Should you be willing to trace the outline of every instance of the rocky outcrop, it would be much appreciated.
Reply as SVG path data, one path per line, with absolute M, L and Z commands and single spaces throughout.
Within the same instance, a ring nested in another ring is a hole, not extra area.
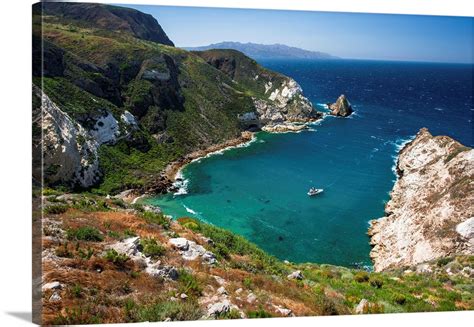
M 62 183 L 62 182 L 83 187 L 88 187 L 95 184 L 100 178 L 99 165 L 97 152 L 100 144 L 79 124 L 74 121 L 44 94 L 42 94 L 42 105 L 43 115 L 42 119 L 43 139 L 43 158 L 44 180 L 49 184 Z M 41 94 L 39 89 L 35 90 Z
M 311 102 L 304 96 L 301 88 L 297 82 L 290 78 L 285 78 L 279 87 L 273 88 L 272 82 L 265 83 L 265 95 L 269 97 L 266 100 L 253 98 L 257 114 L 260 121 L 264 126 L 271 127 L 277 125 L 291 125 L 291 123 L 304 123 L 316 120 L 321 118 L 321 114 L 313 109 Z
M 291 78 L 268 70 L 260 66 L 253 60 L 247 57 L 240 52 L 233 50 L 212 49 L 207 51 L 195 52 L 209 64 L 229 76 L 233 81 L 241 83 L 251 89 L 255 95 L 252 98 L 256 112 L 249 112 L 238 116 L 240 121 L 250 126 L 266 127 L 271 132 L 272 126 L 279 125 L 283 127 L 286 125 L 290 126 L 293 123 L 305 123 L 316 120 L 322 117 L 322 114 L 313 109 L 311 102 L 305 97 L 299 84 Z M 286 131 L 293 131 L 289 127 Z M 277 131 L 281 132 L 282 128 Z
M 328 103 L 327 105 L 330 111 L 330 114 L 336 116 L 346 117 L 352 114 L 353 110 L 351 105 L 347 99 L 345 95 L 341 95 L 337 100 L 335 103 Z
M 131 114 L 125 110 L 119 122 L 111 113 L 104 111 L 102 115 L 94 117 L 94 124 L 89 128 L 84 127 L 59 108 L 52 100 L 37 87 L 33 86 L 34 95 L 41 98 L 42 117 L 35 124 L 41 123 L 42 137 L 43 177 L 45 182 L 50 185 L 59 184 L 65 184 L 75 187 L 85 188 L 95 185 L 101 179 L 98 151 L 100 145 L 106 143 L 114 143 L 119 137 L 123 136 L 119 126 L 123 125 L 123 134 L 127 135 L 127 131 L 136 128 L 136 122 Z
M 191 261 L 195 260 L 200 257 L 203 262 L 209 264 L 214 264 L 217 262 L 216 257 L 212 252 L 208 251 L 202 246 L 193 241 L 189 240 L 179 237 L 181 238 L 170 238 L 169 243 L 181 253 L 183 259 L 186 260 Z
M 391 193 L 391 198 L 385 207 L 386 217 L 371 221 L 369 232 L 372 248 L 370 255 L 374 263 L 374 269 L 378 271 L 425 262 L 434 259 L 459 254 L 474 254 L 473 226 L 474 208 L 474 150 L 446 136 L 432 136 L 427 129 L 421 129 L 414 139 L 400 151 L 397 166 L 398 178 Z

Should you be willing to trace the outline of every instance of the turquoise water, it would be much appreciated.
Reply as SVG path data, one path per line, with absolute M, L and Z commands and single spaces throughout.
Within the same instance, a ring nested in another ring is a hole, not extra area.
M 182 189 L 188 194 L 175 195 L 171 194 L 147 200 L 174 217 L 191 216 L 241 234 L 275 256 L 295 262 L 315 262 L 351 266 L 370 265 L 368 238 L 366 234 L 369 220 L 383 216 L 384 206 L 395 179 L 394 163 L 398 149 L 422 127 L 428 127 L 435 134 L 447 134 L 472 147 L 472 66 L 353 61 L 268 61 L 261 64 L 297 79 L 317 109 L 324 110 L 321 104 L 335 100 L 342 93 L 346 94 L 354 106 L 355 114 L 348 119 L 331 117 L 312 125 L 310 130 L 299 133 L 275 134 L 259 133 L 255 141 L 246 147 L 231 149 L 219 154 L 205 158 L 186 166 L 182 173 L 187 182 Z M 324 189 L 324 193 L 310 199 L 305 192 L 312 186 Z

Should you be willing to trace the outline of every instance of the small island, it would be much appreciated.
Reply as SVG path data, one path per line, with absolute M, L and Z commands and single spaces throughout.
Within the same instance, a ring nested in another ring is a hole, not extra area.
M 346 117 L 350 116 L 353 112 L 352 106 L 351 105 L 344 94 L 342 94 L 337 100 L 335 103 L 328 103 L 327 106 L 330 111 L 330 114 L 335 116 Z

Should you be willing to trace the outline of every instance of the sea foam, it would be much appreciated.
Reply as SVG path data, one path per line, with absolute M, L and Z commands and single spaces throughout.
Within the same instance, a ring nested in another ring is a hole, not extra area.
M 395 154 L 391 156 L 394 162 L 391 168 L 391 169 L 393 173 L 396 177 L 395 182 L 398 177 L 397 170 L 396 170 L 399 153 L 404 147 L 416 137 L 416 135 L 415 135 L 404 138 L 399 138 L 395 141 L 391 141 L 385 142 L 392 145 L 393 145 L 396 151 L 396 153 Z
M 176 196 L 188 194 L 188 188 L 189 180 L 185 178 L 182 172 L 182 170 L 179 170 L 176 175 L 176 181 L 172 185 L 178 189 L 173 195 Z

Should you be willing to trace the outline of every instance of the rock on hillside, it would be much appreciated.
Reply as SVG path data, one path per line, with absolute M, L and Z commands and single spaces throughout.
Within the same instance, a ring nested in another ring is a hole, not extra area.
M 80 25 L 114 31 L 119 31 L 128 33 L 138 38 L 155 42 L 171 46 L 175 46 L 152 15 L 143 13 L 137 10 L 128 8 L 100 4 L 88 3 L 50 3 L 36 3 L 33 8 L 34 14 L 39 14 L 42 10 L 44 15 L 48 15 L 55 16 L 61 19 L 73 20 Z
M 407 144 L 400 152 L 397 165 L 398 179 L 391 193 L 391 199 L 385 207 L 386 217 L 371 221 L 369 232 L 373 248 L 370 254 L 376 271 L 411 265 L 456 254 L 474 254 L 474 150 L 461 144 L 447 136 L 432 136 L 427 129 L 421 129 L 413 141 Z

